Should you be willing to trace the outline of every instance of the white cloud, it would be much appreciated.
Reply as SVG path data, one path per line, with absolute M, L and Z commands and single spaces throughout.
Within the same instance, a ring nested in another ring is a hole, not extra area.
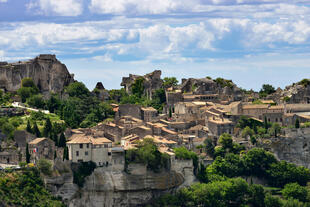
M 68 16 L 77 16 L 83 13 L 83 7 L 82 0 L 32 0 L 27 6 L 30 11 L 36 11 L 38 14 L 45 15 Z
M 6 53 L 2 50 L 0 50 L 0 61 L 2 57 L 3 58 L 5 54 Z
M 0 0 L 0 3 L 5 3 L 9 0 Z
M 199 0 L 190 0 L 192 1 L 184 0 L 159 0 L 155 1 L 151 0 L 91 0 L 91 3 L 89 7 L 92 12 L 99 13 L 114 13 L 118 14 L 122 13 L 135 14 L 160 14 L 167 13 L 173 11 L 185 11 L 190 8 L 192 8 L 199 3 Z

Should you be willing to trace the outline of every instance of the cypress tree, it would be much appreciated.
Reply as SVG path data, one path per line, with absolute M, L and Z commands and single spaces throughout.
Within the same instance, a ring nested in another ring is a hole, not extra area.
M 63 160 L 66 160 L 64 159 L 69 160 L 69 156 L 68 147 L 65 147 L 63 153 Z
M 66 147 L 66 139 L 64 133 L 61 133 L 59 140 L 59 142 L 58 146 L 61 147 Z
M 38 127 L 36 122 L 34 122 L 33 129 L 32 130 L 34 134 L 38 137 L 41 137 L 41 133 Z
M 264 122 L 264 126 L 267 131 L 268 127 L 267 117 L 265 117 Z
M 27 120 L 27 124 L 26 131 L 30 133 L 34 133 L 33 132 L 31 128 L 30 122 L 31 121 Z
M 30 155 L 28 146 L 28 142 L 26 145 L 26 162 L 29 163 L 30 163 Z
M 295 127 L 296 129 L 300 128 L 300 123 L 299 119 L 296 119 L 295 123 Z
M 58 138 L 57 134 L 53 133 L 51 134 L 50 135 L 50 139 L 54 141 L 55 145 L 55 146 L 59 146 Z
M 52 128 L 52 126 L 51 122 L 49 118 L 47 118 L 47 119 L 44 126 L 43 133 L 44 137 L 48 137 L 51 132 Z

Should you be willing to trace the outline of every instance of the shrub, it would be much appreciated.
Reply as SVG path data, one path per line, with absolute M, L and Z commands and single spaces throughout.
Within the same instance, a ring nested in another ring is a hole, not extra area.
M 43 175 L 51 176 L 52 174 L 52 168 L 51 170 L 52 165 L 50 161 L 45 159 L 41 159 L 37 162 L 37 166 L 41 173 L 45 174 Z
M 301 186 L 297 183 L 290 183 L 285 185 L 283 190 L 281 191 L 284 198 L 287 199 L 291 198 L 296 199 L 300 200 L 298 201 L 306 202 L 307 200 L 308 191 L 307 190 L 305 187 Z

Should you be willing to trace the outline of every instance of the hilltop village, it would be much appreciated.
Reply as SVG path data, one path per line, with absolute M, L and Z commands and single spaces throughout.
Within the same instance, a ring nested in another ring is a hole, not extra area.
M 310 81 L 306 79 L 282 89 L 276 89 L 266 83 L 259 92 L 244 90 L 235 85 L 232 81 L 221 78 L 214 79 L 210 77 L 182 79 L 180 83 L 173 77 L 162 78 L 160 69 L 145 75 L 131 75 L 123 77 L 120 90 L 106 90 L 103 83 L 98 83 L 93 91 L 89 91 L 83 84 L 74 80 L 74 75 L 69 73 L 65 65 L 59 62 L 54 55 L 41 55 L 29 61 L 13 63 L 0 62 L 1 116 L 0 149 L 0 162 L 4 168 L 11 165 L 13 169 L 21 163 L 31 163 L 38 165 L 42 159 L 49 160 L 56 170 L 62 165 L 67 166 L 82 163 L 93 163 L 95 172 L 92 176 L 104 175 L 108 172 L 112 173 L 110 177 L 116 176 L 115 171 L 140 176 L 151 170 L 158 173 L 168 163 L 169 172 L 180 173 L 182 178 L 170 174 L 167 180 L 175 182 L 159 189 L 169 189 L 180 185 L 188 186 L 196 180 L 198 165 L 207 166 L 214 162 L 217 155 L 225 152 L 225 138 L 234 143 L 233 149 L 244 153 L 258 146 L 274 153 L 278 160 L 284 160 L 307 167 L 310 163 L 306 152 L 308 141 L 293 142 L 284 140 L 306 135 L 310 124 Z M 64 182 L 49 179 L 45 181 L 53 193 L 69 200 L 75 198 L 75 186 L 60 189 L 55 183 L 59 182 L 64 186 Z M 151 156 L 159 156 L 161 161 L 156 164 L 148 158 L 142 158 L 138 150 L 153 145 L 159 153 Z M 192 163 L 192 152 L 196 157 L 196 161 Z M 74 166 L 68 172 L 74 171 Z M 81 201 L 77 199 L 74 205 Z M 112 184 L 116 186 L 126 184 Z

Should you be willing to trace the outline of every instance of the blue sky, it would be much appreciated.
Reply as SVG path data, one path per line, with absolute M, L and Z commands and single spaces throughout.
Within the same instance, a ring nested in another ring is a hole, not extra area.
M 128 0 L 0 0 L 0 60 L 10 62 L 32 58 L 41 53 L 49 53 L 56 54 L 57 58 L 62 61 L 75 76 L 77 80 L 82 81 L 91 89 L 95 86 L 96 82 L 101 81 L 107 89 L 120 88 L 121 77 L 130 74 L 143 74 L 158 69 L 162 70 L 164 76 L 174 76 L 178 79 L 192 77 L 223 77 L 232 80 L 243 88 L 259 90 L 263 83 L 269 83 L 277 87 L 284 87 L 303 78 L 309 78 L 310 60 L 310 1 L 305 0 Z

